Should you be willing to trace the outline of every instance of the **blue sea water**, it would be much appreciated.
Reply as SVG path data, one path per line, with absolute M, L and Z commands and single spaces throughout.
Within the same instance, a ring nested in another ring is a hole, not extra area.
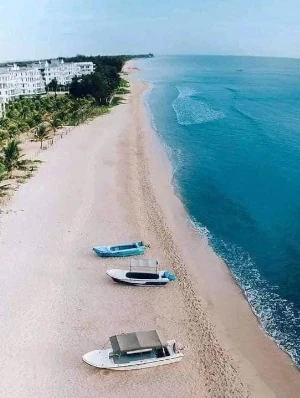
M 300 60 L 251 57 L 203 56 L 166 56 L 136 61 L 141 71 L 138 77 L 153 82 L 153 88 L 147 97 L 154 125 L 159 135 L 170 151 L 170 156 L 174 166 L 174 181 L 189 214 L 201 234 L 205 234 L 214 250 L 225 260 L 267 333 L 300 365 Z

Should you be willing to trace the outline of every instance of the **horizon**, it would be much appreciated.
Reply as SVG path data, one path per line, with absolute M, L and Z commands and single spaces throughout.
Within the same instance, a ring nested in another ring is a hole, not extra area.
M 186 54 L 157 54 L 153 53 L 154 57 L 168 57 L 191 56 L 195 57 L 197 56 L 202 57 L 200 56 L 207 57 L 225 57 L 248 58 L 255 58 L 276 59 L 283 59 L 300 60 L 300 57 L 282 56 L 257 55 L 246 55 L 224 54 L 192 54 L 194 53 Z M 33 62 L 50 60 L 55 59 L 64 59 L 81 55 L 88 57 L 93 57 L 97 56 L 110 57 L 126 55 L 130 56 L 134 56 L 138 54 L 127 54 L 123 53 L 117 54 L 90 54 L 76 53 L 76 54 L 65 56 L 50 57 L 30 59 L 27 58 L 21 59 L 0 60 L 0 64 L 17 63 L 26 62 L 30 63 Z M 149 53 L 147 52 L 141 53 L 139 55 L 145 55 Z

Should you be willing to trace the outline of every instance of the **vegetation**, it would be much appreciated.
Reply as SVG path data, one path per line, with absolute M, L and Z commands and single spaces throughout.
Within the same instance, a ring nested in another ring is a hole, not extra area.
M 120 74 L 125 63 L 125 62 L 133 58 L 153 57 L 153 54 L 151 54 L 132 56 L 128 55 L 112 56 L 91 56 L 77 55 L 76 57 L 64 58 L 65 62 L 93 62 L 95 66 L 94 74 L 74 78 L 70 86 L 70 95 L 76 98 L 83 98 L 89 95 L 94 98 L 97 105 L 107 105 L 111 103 L 112 99 L 125 81 L 121 79 Z
M 113 63 L 116 58 L 121 59 L 125 62 L 130 59 L 137 58 L 149 58 L 154 57 L 154 53 L 149 53 L 147 54 L 126 55 L 110 56 L 93 56 L 77 55 L 74 57 L 64 58 L 66 57 L 60 57 L 62 58 L 68 62 L 81 62 L 88 61 L 92 59 L 101 58 L 105 63 L 107 59 L 111 59 Z M 38 60 L 16 61 L 19 66 L 26 66 L 31 63 L 41 61 L 41 62 L 50 61 L 50 59 L 40 59 Z M 0 63 L 0 67 L 3 67 L 7 65 L 7 63 Z
M 96 66 L 96 70 L 102 67 L 103 66 L 107 66 L 116 68 L 117 72 L 121 72 L 123 66 L 125 62 L 131 59 L 138 58 L 149 58 L 153 57 L 153 56 L 152 52 L 148 54 L 128 55 L 108 56 L 94 56 L 76 55 L 75 57 L 63 58 L 65 62 L 93 62 Z
M 36 137 L 40 142 L 40 147 L 42 150 L 43 145 L 43 141 L 47 139 L 49 137 L 50 131 L 50 127 L 48 123 L 44 122 L 45 123 L 41 123 L 36 129 L 35 135 Z
M 18 170 L 22 170 L 26 169 L 26 160 L 21 159 L 23 155 L 21 155 L 19 146 L 20 142 L 16 140 L 11 140 L 2 150 L 2 164 L 7 172 L 11 174 L 14 169 Z
M 56 93 L 59 87 L 59 86 L 58 82 L 56 78 L 54 78 L 47 86 L 47 88 L 46 86 L 47 91 L 54 91 Z
M 86 56 L 80 55 L 70 58 L 64 58 L 65 62 L 77 62 L 92 61 L 95 65 L 95 72 L 89 75 L 75 77 L 69 87 L 63 87 L 59 85 L 56 79 L 52 80 L 47 87 L 47 92 L 54 92 L 55 96 L 48 94 L 28 98 L 22 97 L 11 102 L 7 105 L 5 117 L 0 118 L 0 196 L 3 196 L 9 185 L 4 181 L 16 177 L 14 171 L 22 170 L 27 172 L 26 176 L 22 175 L 22 181 L 30 176 L 35 167 L 35 162 L 24 159 L 21 153 L 19 137 L 23 134 L 30 136 L 35 140 L 40 142 L 40 147 L 43 148 L 43 142 L 49 138 L 57 129 L 63 126 L 75 126 L 87 120 L 108 112 L 110 108 L 122 102 L 124 94 L 128 93 L 129 84 L 119 76 L 125 62 L 131 58 L 150 57 L 154 54 L 137 56 Z M 69 90 L 69 94 L 62 93 L 58 96 L 56 91 Z
M 6 193 L 9 187 L 9 184 L 5 182 L 7 178 L 7 174 L 4 165 L 0 163 L 0 197 L 3 197 Z
M 58 128 L 65 125 L 76 125 L 98 114 L 94 109 L 96 107 L 94 99 L 90 97 L 80 99 L 76 99 L 64 94 L 56 97 L 51 95 L 39 96 L 28 98 L 20 98 L 12 102 L 7 105 L 6 117 L 0 119 L 0 149 L 4 146 L 11 140 L 16 138 L 23 133 L 35 132 L 38 139 L 41 131 L 45 129 L 49 132 L 54 131 Z M 45 134 L 43 139 L 47 138 Z M 103 108 L 100 113 L 103 113 Z
M 95 70 L 93 74 L 73 78 L 72 82 L 69 89 L 70 95 L 76 98 L 83 98 L 87 96 L 93 97 L 97 105 L 108 105 L 116 91 L 119 88 L 121 80 L 119 73 L 120 73 L 124 64 L 128 58 L 120 56 L 112 57 L 93 57 L 77 56 L 77 57 L 65 60 L 75 62 L 92 61 L 95 65 Z
M 108 111 L 108 107 L 102 107 L 96 106 L 94 99 L 89 97 L 87 98 L 75 99 L 66 94 L 58 96 L 48 95 L 29 98 L 20 98 L 8 104 L 7 108 L 6 117 L 0 119 L 0 197 L 5 195 L 9 189 L 9 185 L 7 179 L 17 178 L 18 183 L 25 181 L 36 168 L 36 161 L 33 162 L 25 159 L 21 153 L 19 137 L 24 134 L 36 141 L 40 142 L 41 149 L 44 141 L 51 137 L 57 129 L 63 126 L 72 126 L 80 124 L 88 119 L 102 114 Z

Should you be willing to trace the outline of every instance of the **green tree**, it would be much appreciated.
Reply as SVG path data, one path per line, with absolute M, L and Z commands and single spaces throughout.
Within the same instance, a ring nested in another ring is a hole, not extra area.
M 56 117 L 55 117 L 48 122 L 50 123 L 52 128 L 54 131 L 59 128 L 62 127 L 62 122 L 60 118 Z
M 9 124 L 9 119 L 7 117 L 3 117 L 5 118 L 0 119 L 0 124 L 1 128 L 6 129 L 7 131 Z
M 11 174 L 14 169 L 25 170 L 26 168 L 27 161 L 26 160 L 22 160 L 23 155 L 21 155 L 21 152 L 19 147 L 20 141 L 15 140 L 11 140 L 2 150 L 2 155 L 1 162 L 4 166 L 6 171 Z
M 88 96 L 92 96 L 95 100 L 98 105 L 105 105 L 108 103 L 111 96 L 113 92 L 112 87 L 109 83 L 107 77 L 98 73 L 94 73 L 89 75 L 84 76 L 80 79 L 74 78 L 70 86 L 70 95 L 76 98 L 83 98 Z
M 55 78 L 53 79 L 52 79 L 50 83 L 47 85 L 47 89 L 50 91 L 54 91 L 56 93 L 59 86 L 58 82 L 56 78 Z
M 43 146 L 43 141 L 49 137 L 49 124 L 44 122 L 45 123 L 41 123 L 36 129 L 35 134 L 37 140 L 40 141 L 40 146 L 41 150 Z
M 9 187 L 9 183 L 5 184 L 5 180 L 7 179 L 7 174 L 5 170 L 5 166 L 1 163 L 0 164 L 0 197 L 3 197 L 6 193 Z
M 42 116 L 40 112 L 36 110 L 35 110 L 32 117 L 33 120 L 36 125 L 40 124 L 42 121 Z
M 18 130 L 23 133 L 23 132 L 27 132 L 25 131 L 29 130 L 29 126 L 25 121 L 21 120 L 22 121 L 18 122 Z
M 0 145 L 5 142 L 5 141 L 8 137 L 8 133 L 7 130 L 0 127 Z
M 8 126 L 8 132 L 9 138 L 14 138 L 18 133 L 19 132 L 18 127 L 15 123 L 13 123 Z

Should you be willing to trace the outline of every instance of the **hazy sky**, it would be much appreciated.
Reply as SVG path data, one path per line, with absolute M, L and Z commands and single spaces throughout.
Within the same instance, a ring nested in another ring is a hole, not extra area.
M 140 53 L 151 52 L 158 54 L 221 54 L 281 56 L 300 57 L 300 0 L 144 0 L 0 0 L 0 60 L 27 59 L 74 55 L 79 53 L 92 54 Z

